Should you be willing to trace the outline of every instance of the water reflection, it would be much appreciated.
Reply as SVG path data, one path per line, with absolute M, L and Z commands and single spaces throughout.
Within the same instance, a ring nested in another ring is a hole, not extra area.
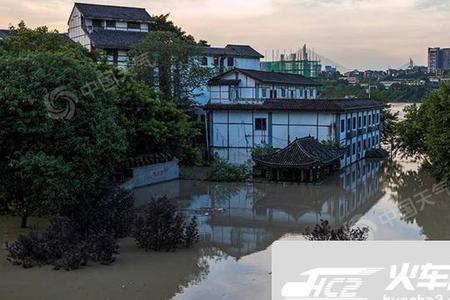
M 337 227 L 349 222 L 355 222 L 371 208 L 383 195 L 384 177 L 379 175 L 383 167 L 382 162 L 366 160 L 353 165 L 319 185 L 275 184 L 262 183 L 248 184 L 235 184 L 211 183 L 192 181 L 181 181 L 165 190 L 171 193 L 177 201 L 180 208 L 190 215 L 196 215 L 199 221 L 199 231 L 204 245 L 216 247 L 236 259 L 266 249 L 275 241 L 288 234 L 293 234 L 297 235 L 303 233 L 307 227 L 312 227 L 324 219 L 329 220 L 332 226 Z M 140 190 L 136 195 L 138 203 L 144 203 L 150 194 L 161 195 L 162 191 L 149 186 L 146 191 Z

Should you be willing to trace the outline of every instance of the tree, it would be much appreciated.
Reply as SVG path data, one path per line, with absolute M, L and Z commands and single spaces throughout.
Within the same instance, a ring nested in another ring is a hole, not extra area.
M 390 145 L 391 156 L 395 152 L 397 143 L 397 132 L 398 118 L 399 112 L 394 113 L 390 110 L 391 106 L 386 104 L 382 109 L 381 114 L 382 125 L 381 140 L 382 143 Z
M 159 99 L 164 100 L 174 100 L 180 106 L 185 107 L 190 105 L 199 87 L 204 85 L 211 77 L 213 71 L 203 66 L 198 58 L 201 54 L 201 48 L 189 39 L 179 37 L 176 33 L 170 32 L 151 32 L 133 49 L 130 52 L 130 69 L 135 78 L 145 83 L 159 93 Z
M 163 153 L 170 154 L 177 157 L 182 160 L 189 160 L 193 151 L 192 146 L 192 142 L 198 133 L 193 124 L 185 113 L 178 109 L 173 101 L 167 101 L 157 100 L 155 94 L 148 86 L 129 77 L 127 77 L 117 90 L 117 96 L 118 100 L 117 105 L 119 111 L 122 127 L 126 129 L 129 143 L 129 157 L 135 157 L 142 154 L 155 153 Z
M 100 87 L 88 95 L 81 92 L 86 84 L 95 83 L 104 75 L 99 70 L 99 65 L 76 46 L 66 46 L 64 41 L 43 29 L 33 32 L 25 28 L 20 28 L 13 36 L 0 43 L 0 121 L 0 187 L 2 199 L 13 212 L 22 216 L 22 227 L 26 226 L 28 216 L 37 213 L 46 213 L 59 211 L 64 205 L 72 205 L 87 195 L 91 197 L 115 170 L 116 166 L 122 161 L 127 145 L 124 131 L 118 125 L 114 99 L 109 91 Z
M 420 107 L 415 104 L 408 106 L 405 110 L 405 119 L 399 122 L 397 130 L 398 132 L 398 137 L 397 148 L 402 152 L 403 156 L 414 157 L 419 157 L 425 155 L 425 140 L 426 130 L 427 116 L 423 114 L 423 108 L 418 108 Z

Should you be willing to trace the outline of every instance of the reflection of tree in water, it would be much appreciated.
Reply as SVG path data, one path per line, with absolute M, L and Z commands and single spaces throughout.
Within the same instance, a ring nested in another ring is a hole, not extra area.
M 209 183 L 209 194 L 210 198 L 217 206 L 224 205 L 228 204 L 231 199 L 244 191 L 250 192 L 251 186 L 252 185 L 248 185 L 240 183 Z
M 401 184 L 400 179 L 400 175 L 404 172 L 402 166 L 396 161 L 392 159 L 385 159 L 387 160 L 383 161 L 382 167 L 382 171 L 383 177 L 385 184 L 387 184 L 391 186 L 397 186 Z
M 399 173 L 398 184 L 392 186 L 394 193 L 393 198 L 397 203 L 402 214 L 402 218 L 405 222 L 412 223 L 415 221 L 422 229 L 423 234 L 429 239 L 435 240 L 450 239 L 450 196 L 447 189 L 441 188 L 436 188 L 438 183 L 431 175 L 429 171 L 426 167 L 421 167 L 416 171 L 408 171 Z M 406 210 L 403 206 L 407 205 L 413 203 L 417 213 Z

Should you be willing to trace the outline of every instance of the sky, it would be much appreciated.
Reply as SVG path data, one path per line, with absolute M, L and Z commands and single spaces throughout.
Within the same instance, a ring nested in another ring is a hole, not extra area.
M 84 0 L 79 2 L 144 7 L 151 14 L 161 14 L 170 13 L 173 21 L 197 39 L 204 39 L 214 46 L 224 46 L 228 44 L 248 44 L 270 59 L 273 51 L 281 53 L 295 51 L 304 44 L 322 56 L 348 69 L 378 69 L 397 68 L 408 63 L 410 57 L 419 65 L 427 65 L 427 47 L 450 47 L 450 0 L 225 0 Z M 23 20 L 31 27 L 46 25 L 51 29 L 57 29 L 62 32 L 67 31 L 67 21 L 73 5 L 73 0 L 0 0 L 0 28 L 6 28 Z

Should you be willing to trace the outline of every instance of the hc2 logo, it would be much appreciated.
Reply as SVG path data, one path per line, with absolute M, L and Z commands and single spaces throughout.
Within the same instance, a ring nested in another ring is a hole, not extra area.
M 345 298 L 346 299 L 357 298 L 357 292 L 363 284 L 363 278 L 374 274 L 384 269 L 382 268 L 317 268 L 300 274 L 303 276 L 308 276 L 308 280 L 305 282 L 289 282 L 284 285 L 282 289 L 282 296 L 288 298 L 311 299 L 318 298 L 341 299 Z M 367 298 L 358 298 L 362 300 Z

